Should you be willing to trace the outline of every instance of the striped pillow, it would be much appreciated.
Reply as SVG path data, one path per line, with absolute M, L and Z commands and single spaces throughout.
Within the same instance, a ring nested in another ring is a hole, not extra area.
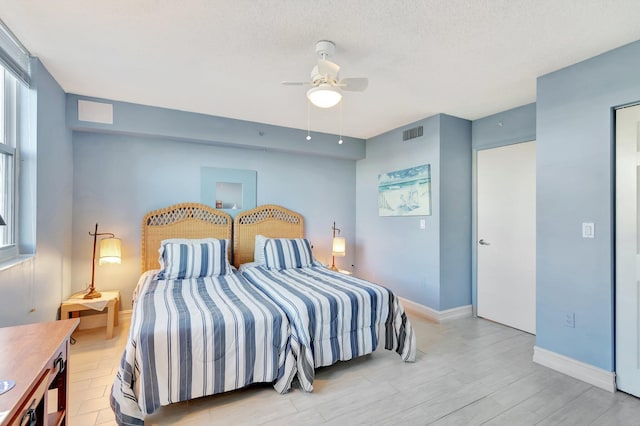
M 212 239 L 190 240 L 164 240 L 160 249 L 160 264 L 162 269 L 158 275 L 158 279 L 182 279 L 206 277 L 219 276 L 231 274 L 232 270 L 227 257 L 227 250 L 228 240 Z
M 264 253 L 266 267 L 271 270 L 280 270 L 292 268 L 300 268 L 307 267 L 312 265 L 313 259 L 310 243 L 307 239 L 268 239 L 265 244 Z

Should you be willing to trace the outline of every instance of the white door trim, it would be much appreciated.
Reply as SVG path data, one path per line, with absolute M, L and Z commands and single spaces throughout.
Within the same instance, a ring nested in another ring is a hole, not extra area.
M 636 396 L 640 396 L 640 222 L 639 218 L 640 184 L 640 105 L 616 109 L 615 136 L 615 244 L 615 362 L 619 389 Z

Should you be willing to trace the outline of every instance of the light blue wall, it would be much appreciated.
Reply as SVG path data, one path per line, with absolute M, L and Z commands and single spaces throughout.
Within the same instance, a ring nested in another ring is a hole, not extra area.
M 36 90 L 38 94 L 37 179 L 36 264 L 36 283 L 42 288 L 36 295 L 36 308 L 45 311 L 36 316 L 42 319 L 55 319 L 60 303 L 70 289 L 71 257 L 72 241 L 71 243 L 73 170 L 71 131 L 65 126 L 65 114 L 66 96 L 62 89 L 39 61 Z
M 219 146 L 229 146 L 253 149 L 325 156 L 354 160 L 364 158 L 365 147 L 362 139 L 347 137 L 342 138 L 345 143 L 338 145 L 338 135 L 311 132 L 312 140 L 306 141 L 307 131 L 253 122 L 168 109 L 69 94 L 67 98 L 67 123 L 71 130 L 135 135 L 150 137 L 156 140 L 167 138 Z M 78 100 L 87 100 L 113 104 L 113 124 L 94 123 L 78 120 Z
M 471 304 L 471 255 L 472 195 L 472 178 L 471 121 L 442 114 L 440 128 L 440 212 L 440 272 L 441 286 L 440 311 Z
M 73 175 L 71 133 L 66 126 L 65 113 L 66 97 L 61 88 L 38 60 L 32 60 L 32 88 L 31 99 L 35 104 L 32 110 L 31 123 L 36 123 L 34 136 L 37 144 L 37 193 L 33 185 L 23 197 L 35 197 L 37 203 L 36 224 L 36 255 L 34 259 L 0 272 L 0 326 L 5 326 L 55 320 L 63 295 L 68 293 L 70 286 L 71 237 L 71 214 Z
M 536 130 L 536 104 L 532 103 L 472 121 L 472 146 L 475 151 L 479 150 L 535 140 Z
M 471 201 L 471 140 L 470 125 L 468 121 L 444 115 L 437 115 L 382 134 L 366 141 L 366 158 L 357 162 L 356 171 L 356 271 L 358 275 L 388 287 L 401 296 L 437 310 L 443 310 L 470 303 L 470 256 L 469 252 Z M 378 174 L 411 167 L 427 163 L 431 165 L 432 216 L 378 217 Z M 424 137 L 402 142 L 402 131 L 418 125 L 424 126 Z M 419 227 L 421 218 L 426 221 L 426 229 L 422 231 Z M 459 229 L 445 236 L 445 232 L 450 232 L 457 225 Z
M 636 42 L 539 78 L 537 89 L 537 346 L 610 371 L 614 370 L 614 349 L 613 210 L 614 192 L 613 107 L 640 101 L 640 42 Z M 594 222 L 596 238 L 581 239 L 581 222 Z M 567 313 L 575 313 L 575 328 L 564 327 L 564 318 Z
M 131 309 L 131 296 L 140 273 L 140 243 L 141 221 L 146 212 L 175 203 L 200 201 L 200 167 L 215 167 L 257 170 L 257 204 L 278 204 L 299 212 L 305 217 L 305 233 L 314 247 L 314 253 L 319 260 L 330 264 L 331 226 L 334 219 L 347 239 L 347 257 L 335 259 L 338 266 L 347 269 L 353 263 L 355 232 L 354 216 L 355 204 L 355 161 L 322 156 L 205 145 L 170 139 L 82 132 L 74 132 L 73 142 L 74 154 L 73 253 L 73 291 L 85 288 L 90 279 L 92 239 L 86 234 L 97 221 L 102 232 L 113 232 L 123 240 L 123 260 L 121 265 L 97 266 L 96 271 L 96 286 L 100 289 L 120 289 L 123 300 L 122 309 Z
M 438 116 L 434 116 L 388 132 L 367 140 L 366 147 L 366 158 L 356 163 L 356 272 L 359 276 L 388 287 L 398 295 L 438 310 L 440 298 L 439 252 L 438 254 L 440 217 L 438 206 L 440 194 L 439 185 L 440 180 L 439 157 L 440 120 Z M 417 166 L 423 164 L 431 164 L 432 215 L 416 217 L 379 217 L 378 212 L 378 175 L 387 172 Z M 423 125 L 424 135 L 420 138 L 402 142 L 403 129 Z M 419 230 L 419 219 L 426 219 L 426 230 Z

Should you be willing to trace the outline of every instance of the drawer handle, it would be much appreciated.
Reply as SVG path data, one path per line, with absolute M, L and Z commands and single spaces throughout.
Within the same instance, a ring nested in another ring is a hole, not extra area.
M 62 352 L 60 352 L 58 356 L 55 360 L 53 366 L 58 369 L 58 373 L 62 373 L 64 370 L 66 366 L 66 364 L 62 355 Z
M 21 422 L 21 426 L 35 426 L 37 423 L 37 414 L 34 408 L 29 408 L 25 414 L 23 416 Z M 36 401 L 34 400 L 31 406 L 32 407 L 33 407 Z

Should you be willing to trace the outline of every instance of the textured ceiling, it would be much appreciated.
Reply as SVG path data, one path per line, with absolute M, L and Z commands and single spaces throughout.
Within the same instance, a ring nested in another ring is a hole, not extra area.
M 369 88 L 363 93 L 346 92 L 342 110 L 342 134 L 364 139 L 440 112 L 471 120 L 535 101 L 536 77 L 593 56 L 640 38 L 640 1 L 636 0 L 365 0 L 359 1 L 313 0 L 212 1 L 202 0 L 1 0 L 0 16 L 34 56 L 38 56 L 66 92 L 305 129 L 307 125 L 306 87 L 279 85 L 282 80 L 306 80 L 315 62 L 314 43 L 324 38 L 336 42 L 337 50 L 332 60 L 342 66 L 341 77 L 369 77 Z M 340 107 L 327 110 L 311 109 L 311 130 L 340 134 Z

